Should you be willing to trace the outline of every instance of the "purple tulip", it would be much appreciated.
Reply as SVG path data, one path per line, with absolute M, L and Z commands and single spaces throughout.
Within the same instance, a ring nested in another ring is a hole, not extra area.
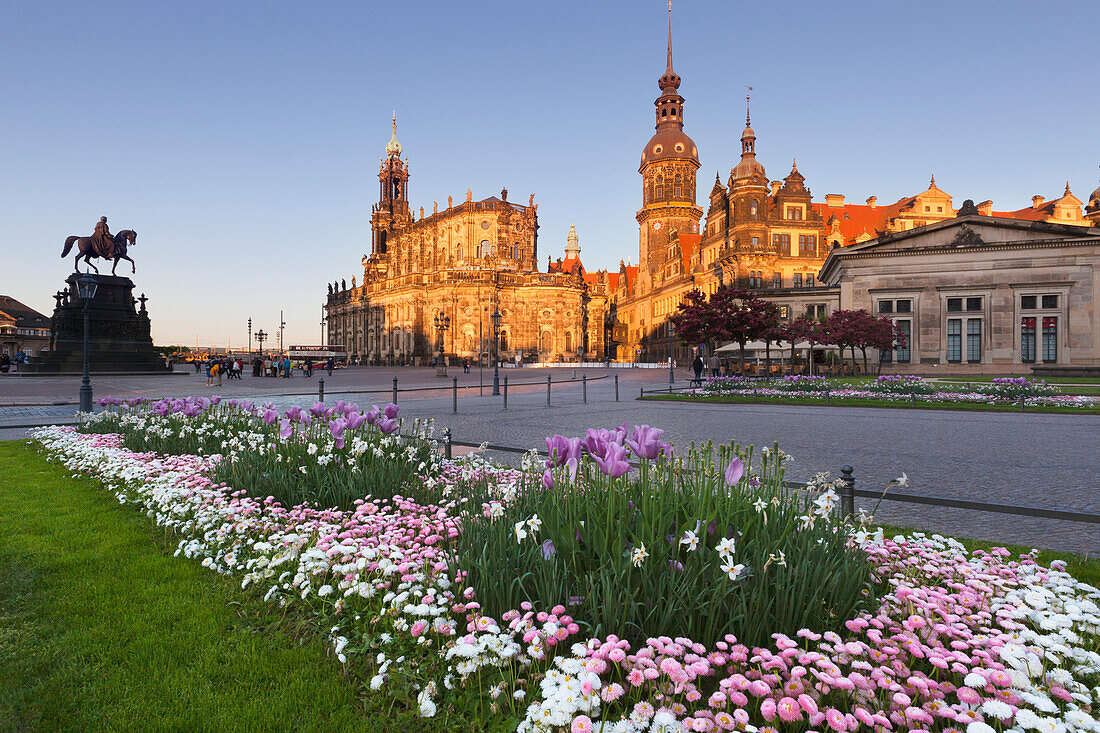
M 211 398 L 211 404 L 216 406 L 217 405 L 221 402 L 222 398 L 222 397 L 216 395 Z
M 346 410 L 346 403 L 341 400 L 336 400 L 332 409 L 332 411 L 335 415 L 335 413 L 345 414 Z
M 355 411 L 350 411 L 347 416 L 347 429 L 356 429 L 362 426 L 366 421 L 366 417 Z
M 669 564 L 671 568 L 679 572 L 683 572 L 684 568 L 682 563 L 674 559 L 670 559 Z
M 553 489 L 555 484 L 553 476 L 551 469 L 547 468 L 544 472 L 542 476 L 542 483 L 543 487 L 547 490 Z
M 191 404 L 184 407 L 182 412 L 185 416 L 190 417 L 194 417 L 199 415 L 202 413 L 202 409 L 199 405 Z
M 544 559 L 549 560 L 557 553 L 553 541 L 550 539 L 546 539 L 541 546 L 541 553 Z
M 269 409 L 264 411 L 262 418 L 266 424 L 271 425 L 275 424 L 279 419 L 279 414 L 274 410 Z
M 367 422 L 373 425 L 378 420 L 381 415 L 381 413 L 377 405 L 373 405 L 370 411 L 365 414 Z
M 292 422 L 296 422 L 300 420 L 303 413 L 302 407 L 297 406 L 292 406 L 285 411 L 286 417 L 290 419 Z
M 670 446 L 662 441 L 663 430 L 645 425 L 635 426 L 632 436 L 624 441 L 639 458 L 652 460 L 662 453 L 668 454 Z
M 396 418 L 399 410 L 398 405 L 391 403 L 384 408 L 384 413 L 387 418 L 392 419 Z
M 725 470 L 724 475 L 725 481 L 728 486 L 735 486 L 740 480 L 744 473 L 744 464 L 738 457 L 734 457 Z
M 293 434 L 294 430 L 290 419 L 283 419 L 280 423 L 279 434 L 280 438 L 284 440 L 289 439 Z
M 383 417 L 377 421 L 376 425 L 383 434 L 393 434 L 398 428 L 398 424 L 397 420 L 387 417 Z
M 315 402 L 313 406 L 309 409 L 309 413 L 313 416 L 318 418 L 323 417 L 327 414 L 327 409 L 323 402 Z
M 575 480 L 579 465 L 579 460 L 582 454 L 582 440 L 578 438 L 569 438 L 559 435 L 546 438 L 546 442 L 550 458 L 547 462 L 547 467 L 558 466 L 565 466 L 569 468 L 570 480 Z
M 604 456 L 594 456 L 594 459 L 599 466 L 602 472 L 612 478 L 617 478 L 629 472 L 630 468 L 629 464 L 625 459 L 627 453 L 626 448 L 614 443 L 607 443 Z
M 254 406 L 253 402 L 249 400 L 241 400 L 238 404 L 241 409 L 247 412 L 251 412 Z
M 337 439 L 341 439 L 344 431 L 347 426 L 347 421 L 343 418 L 332 421 L 329 425 L 329 430 L 333 437 Z

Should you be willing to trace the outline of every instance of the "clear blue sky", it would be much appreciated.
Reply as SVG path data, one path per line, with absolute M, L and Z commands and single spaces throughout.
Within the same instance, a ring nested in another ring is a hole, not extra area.
M 637 260 L 638 160 L 653 129 L 653 103 L 664 64 L 667 6 L 660 0 L 513 2 L 187 2 L 5 3 L 0 12 L 0 139 L 4 149 L 0 197 L 0 290 L 48 313 L 71 264 L 58 258 L 67 234 L 89 234 L 98 217 L 138 232 L 136 289 L 147 292 L 157 343 L 245 344 L 247 317 L 270 333 L 285 309 L 288 343 L 316 342 L 326 281 L 361 276 L 360 258 L 369 248 L 369 215 L 393 108 L 411 170 L 410 199 L 416 208 L 463 197 L 468 186 L 479 199 L 508 188 L 514 201 L 535 193 L 540 215 L 540 255 L 560 255 L 571 220 L 575 220 L 587 268 L 616 267 L 620 259 Z M 924 189 L 930 174 L 956 201 L 993 199 L 998 209 L 1023 207 L 1033 194 L 1059 195 L 1067 179 L 1082 200 L 1098 184 L 1100 105 L 1095 49 L 1100 2 L 1076 0 L 1050 5 L 1033 2 L 749 2 L 676 0 L 673 18 L 675 69 L 683 77 L 686 127 L 701 152 L 699 203 L 705 203 L 716 169 L 726 178 L 738 155 L 746 84 L 751 84 L 758 155 L 773 179 L 786 175 L 794 155 L 817 200 L 829 192 L 889 202 Z

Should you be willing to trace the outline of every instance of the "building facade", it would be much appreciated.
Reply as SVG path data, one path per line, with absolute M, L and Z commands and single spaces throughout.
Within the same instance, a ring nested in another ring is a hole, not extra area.
M 533 194 L 525 205 L 509 201 L 507 192 L 474 202 L 471 190 L 458 205 L 450 198 L 443 212 L 434 203 L 431 214 L 415 216 L 408 202 L 409 168 L 397 138 L 395 118 L 392 135 L 379 169 L 379 197 L 371 215 L 371 252 L 362 258 L 362 284 L 331 283 L 325 308 L 329 343 L 345 346 L 353 363 L 388 364 L 424 364 L 442 350 L 449 359 L 491 361 L 495 346 L 502 359 L 548 362 L 606 358 L 607 314 L 615 273 L 586 272 L 579 260 L 580 249 L 575 229 L 571 230 L 565 258 L 541 273 L 538 269 L 538 217 Z M 493 314 L 500 312 L 499 334 L 494 332 Z
M 782 180 L 771 180 L 757 156 L 757 139 L 746 104 L 746 125 L 741 135 L 741 155 L 724 183 L 716 173 L 705 216 L 696 204 L 695 173 L 700 167 L 699 150 L 684 130 L 681 79 L 673 70 L 670 25 L 665 73 L 659 78 L 656 132 L 644 148 L 639 172 L 642 177 L 642 206 L 636 216 L 639 227 L 639 265 L 621 263 L 614 293 L 615 337 L 619 358 L 646 361 L 689 358 L 692 349 L 671 332 L 667 319 L 695 288 L 709 294 L 726 287 L 759 291 L 759 296 L 777 303 L 785 320 L 807 313 L 821 317 L 839 308 L 877 306 L 849 296 L 861 286 L 851 285 L 847 294 L 836 278 L 824 283 L 822 269 L 831 253 L 912 232 L 935 227 L 972 215 L 1031 224 L 1059 225 L 1088 238 L 1100 225 L 1100 187 L 1085 205 L 1072 194 L 1068 182 L 1062 195 L 1048 202 L 1043 195 L 1034 195 L 1031 206 L 1005 211 L 995 210 L 992 200 L 955 208 L 952 196 L 938 187 L 934 175 L 924 191 L 881 206 L 874 195 L 861 204 L 848 203 L 843 194 L 826 194 L 822 202 L 815 202 L 796 161 Z M 905 274 L 933 287 L 950 277 L 936 268 L 943 264 L 924 257 L 930 268 L 921 275 L 909 269 Z M 1079 344 L 1082 337 L 1062 329 L 1067 346 L 1060 352 L 1065 359 L 1085 353 Z M 1020 282 L 1051 279 L 1049 274 L 1039 271 L 1020 276 Z M 991 347 L 983 358 L 1002 364 L 1007 357 Z M 1037 269 L 1052 261 L 1041 253 L 1027 259 Z M 901 260 L 878 258 L 873 265 L 889 269 Z M 1069 279 L 1088 290 L 1083 273 Z M 872 270 L 860 269 L 856 278 L 872 277 Z M 993 249 L 973 250 L 984 259 Z
M 9 296 L 0 295 L 0 354 L 7 354 L 9 358 L 14 359 L 21 353 L 29 358 L 49 349 L 51 330 L 51 319 Z
M 891 371 L 903 373 L 988 374 L 1031 373 L 1033 367 L 1100 368 L 1100 228 L 977 214 L 964 215 L 832 251 L 821 272 L 821 280 L 839 292 L 837 307 L 844 309 L 863 309 L 893 318 L 905 336 L 903 346 L 882 356 Z

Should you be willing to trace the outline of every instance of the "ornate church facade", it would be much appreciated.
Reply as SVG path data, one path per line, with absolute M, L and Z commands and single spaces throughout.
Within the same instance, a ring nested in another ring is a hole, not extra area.
M 502 359 L 547 362 L 604 359 L 607 339 L 607 313 L 616 273 L 586 272 L 578 259 L 580 250 L 575 230 L 571 231 L 565 259 L 551 262 L 547 272 L 538 271 L 538 218 L 533 193 L 525 206 L 508 200 L 508 191 L 476 202 L 468 189 L 465 201 L 455 204 L 449 196 L 446 209 L 414 214 L 408 202 L 409 168 L 397 138 L 395 118 L 392 135 L 379 168 L 379 197 L 371 216 L 371 252 L 362 258 L 362 281 L 330 283 L 326 306 L 329 344 L 344 345 L 353 364 L 424 364 L 441 350 L 451 360 L 491 361 L 495 346 Z M 499 312 L 499 330 L 492 324 Z

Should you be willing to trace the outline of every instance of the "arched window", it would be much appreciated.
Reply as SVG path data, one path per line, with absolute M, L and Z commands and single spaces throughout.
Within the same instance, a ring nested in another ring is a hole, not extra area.
M 513 245 L 512 250 L 511 256 L 513 260 L 520 260 L 520 245 L 517 243 Z
M 462 260 L 464 256 L 464 252 L 463 247 L 459 246 L 456 251 L 456 257 L 458 260 Z
M 505 352 L 508 348 L 508 331 L 501 331 L 499 335 L 499 352 Z
M 753 200 L 750 205 L 750 215 L 754 220 L 758 218 L 758 206 L 757 201 Z
M 573 350 L 573 337 L 571 331 L 566 331 L 565 336 L 565 352 L 570 354 Z
M 548 353 L 552 350 L 553 342 L 553 337 L 551 331 L 540 331 L 539 344 L 539 351 L 542 353 Z
M 482 240 L 480 244 L 479 257 L 485 258 L 490 256 L 491 252 L 491 248 L 490 241 L 486 239 L 487 240 Z

